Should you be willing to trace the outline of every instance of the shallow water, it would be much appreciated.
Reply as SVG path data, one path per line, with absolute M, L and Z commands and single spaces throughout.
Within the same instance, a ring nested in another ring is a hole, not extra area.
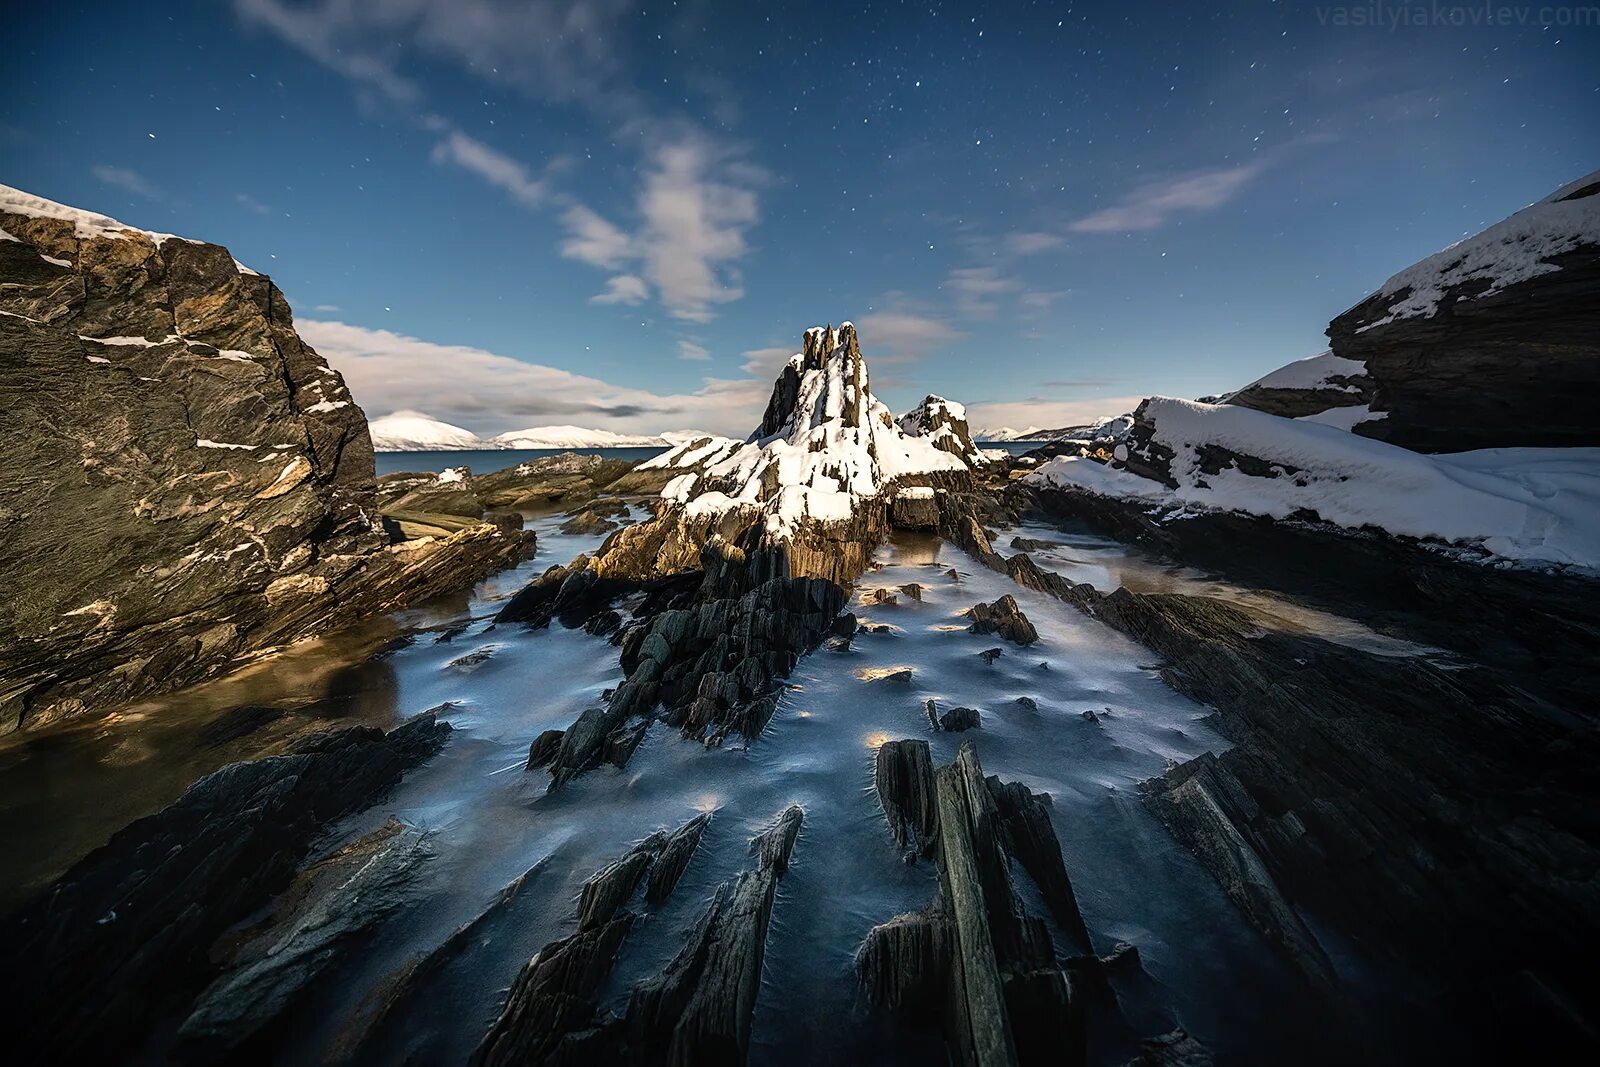
M 467 466 L 475 474 L 490 473 L 542 458 L 571 452 L 633 462 L 645 460 L 666 451 L 665 447 L 647 447 L 493 450 L 469 450 L 376 452 L 376 472 L 379 476 L 399 472 L 437 473 L 449 468 Z
M 195 739 L 229 702 L 317 698 L 295 727 L 332 718 L 386 725 L 443 702 L 455 731 L 442 753 L 406 777 L 384 805 L 343 825 L 330 846 L 380 824 L 391 813 L 433 832 L 434 853 L 417 902 L 332 974 L 283 1022 L 280 1063 L 319 1060 L 384 977 L 473 917 L 512 879 L 545 860 L 499 920 L 388 1023 L 370 1061 L 462 1062 L 491 1023 L 518 967 L 546 941 L 574 932 L 576 896 L 586 878 L 645 836 L 708 810 L 716 813 L 677 892 L 629 935 L 605 996 L 614 1009 L 681 948 L 718 885 L 748 867 L 747 841 L 793 802 L 805 808 L 805 824 L 778 894 L 755 1021 L 751 1063 L 931 1061 L 943 1056 L 935 1040 L 866 1010 L 856 993 L 853 956 L 871 926 L 929 903 L 938 882 L 932 863 L 906 864 L 890 837 L 872 784 L 875 747 L 890 738 L 925 737 L 941 765 L 972 740 L 987 772 L 1052 794 L 1054 823 L 1095 946 L 1102 954 L 1124 939 L 1137 945 L 1152 983 L 1125 992 L 1142 1035 L 1183 1024 L 1233 1062 L 1304 1061 L 1302 994 L 1297 983 L 1207 875 L 1139 803 L 1135 785 L 1174 762 L 1228 746 L 1203 722 L 1209 710 L 1172 692 L 1152 670 L 1151 653 L 1057 600 L 1022 589 L 933 537 L 902 536 L 880 550 L 851 607 L 863 621 L 892 628 L 803 658 L 767 730 L 751 745 L 709 749 L 654 723 L 625 771 L 605 766 L 548 795 L 546 773 L 523 770 L 528 744 L 544 729 L 565 727 L 623 677 L 609 642 L 557 625 L 537 631 L 491 624 L 497 605 L 543 568 L 595 547 L 600 538 L 559 534 L 560 516 L 537 520 L 539 556 L 461 598 L 397 617 L 392 630 L 303 647 L 243 678 L 181 694 L 110 721 L 16 746 L 0 754 L 0 817 L 41 822 L 35 838 L 22 843 L 33 885 L 130 818 L 168 802 L 200 772 L 277 744 L 271 730 L 206 748 Z M 1157 568 L 1109 542 L 1029 526 L 1004 533 L 1062 541 L 1039 561 L 1102 587 L 1188 588 L 1204 578 Z M 963 610 L 1007 593 L 1014 594 L 1042 637 L 1027 649 L 966 632 Z M 957 735 L 932 730 L 922 707 L 978 707 L 983 727 Z M 919 583 L 923 600 L 865 606 L 862 593 Z M 363 658 L 372 644 L 411 626 L 428 630 L 377 661 Z M 102 810 L 108 789 L 134 793 L 115 816 Z M 455 661 L 484 648 L 492 654 L 470 669 Z M 914 669 L 909 682 L 880 676 L 904 665 Z M 40 854 L 46 840 L 63 833 L 71 843 Z M 1004 654 L 990 665 L 977 653 L 995 646 Z

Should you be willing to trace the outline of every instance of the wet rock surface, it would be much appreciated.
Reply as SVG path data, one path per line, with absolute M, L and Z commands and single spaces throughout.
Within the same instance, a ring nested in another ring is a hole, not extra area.
M 934 770 L 924 741 L 897 741 L 887 757 L 880 750 L 877 787 L 896 842 L 903 844 L 915 833 L 930 838 L 939 864 L 939 893 L 925 911 L 895 918 L 871 929 L 856 958 L 859 978 L 870 1003 L 942 1029 L 951 1062 L 981 1064 L 1084 1063 L 1091 1015 L 1109 1013 L 1100 1025 L 1121 1031 L 1113 998 L 1101 979 L 1048 816 L 1039 813 L 1049 803 L 1021 785 L 984 777 L 974 747 L 963 743 L 954 764 Z M 1045 921 L 1028 911 L 1010 869 L 1013 859 L 1023 865 L 1074 942 L 1073 949 L 1091 954 L 1064 967 Z
M 751 842 L 752 868 L 719 889 L 688 943 L 660 974 L 635 988 L 620 1016 L 599 1011 L 594 999 L 637 917 L 623 907 L 635 894 L 647 868 L 651 872 L 644 906 L 658 905 L 667 897 L 693 854 L 708 816 L 701 816 L 670 834 L 657 834 L 591 878 L 584 888 L 577 933 L 545 946 L 519 974 L 498 1021 L 471 1058 L 474 1065 L 514 1063 L 739 1064 L 745 1062 L 777 882 L 785 874 L 803 819 L 800 807 L 790 807 L 770 829 Z
M 235 1049 L 255 1038 L 316 980 L 356 946 L 357 942 L 412 901 L 418 869 L 431 855 L 427 832 L 394 821 L 348 845 L 304 871 L 284 892 L 273 915 L 246 935 L 229 953 L 231 966 L 201 994 L 178 1033 L 179 1055 L 186 1060 L 228 1060 Z
M 694 852 L 708 816 L 702 816 L 668 834 L 658 832 L 591 877 L 585 884 L 578 905 L 578 932 L 544 946 L 522 970 L 514 982 L 499 1017 L 468 1062 L 477 1065 L 561 1063 L 594 1055 L 600 1039 L 595 998 L 637 916 L 625 909 L 649 871 L 648 904 L 658 904 L 670 893 Z M 660 863 L 667 863 L 667 870 L 658 877 Z
M 435 754 L 451 730 L 428 711 L 387 733 L 359 726 L 308 738 L 284 755 L 231 765 L 195 783 L 173 806 L 133 823 L 72 868 L 41 899 L 4 919 L 4 969 L 33 977 L 8 998 L 3 1011 L 15 1027 L 14 1049 L 31 1059 L 115 1058 L 138 1045 L 169 1003 L 193 996 L 218 973 L 209 953 L 225 931 L 288 886 L 317 836 L 331 822 L 375 803 L 408 770 Z M 249 995 L 220 986 L 214 1008 L 195 1023 L 193 1034 L 226 1039 L 224 1045 L 248 1036 L 280 1004 L 317 968 L 324 952 L 363 925 L 362 915 L 335 908 L 316 912 L 324 921 L 316 948 L 261 965 L 243 983 L 260 982 Z M 404 850 L 391 839 L 395 857 L 420 843 L 410 837 Z

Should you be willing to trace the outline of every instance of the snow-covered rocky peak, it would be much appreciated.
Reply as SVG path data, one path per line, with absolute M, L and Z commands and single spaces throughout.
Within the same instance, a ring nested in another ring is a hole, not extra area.
M 1379 290 L 1383 312 L 1358 327 L 1363 332 L 1403 318 L 1436 316 L 1447 295 L 1454 300 L 1473 300 L 1495 295 L 1512 286 L 1563 269 L 1559 257 L 1585 247 L 1600 246 L 1600 170 L 1582 177 L 1496 224 L 1437 253 L 1392 276 Z
M 369 425 L 374 448 L 378 451 L 413 451 L 474 450 L 486 447 L 485 442 L 469 430 L 441 421 L 418 411 L 404 410 L 373 420 Z
M 909 435 L 926 439 L 936 447 L 962 459 L 971 466 L 985 461 L 982 452 L 975 445 L 970 431 L 964 406 L 934 394 L 928 394 L 920 405 L 901 415 L 897 421 L 901 429 Z
M 946 449 L 934 437 L 909 434 L 870 390 L 868 372 L 853 325 L 846 322 L 836 331 L 830 326 L 806 330 L 802 350 L 794 355 L 779 375 L 762 423 L 746 441 L 709 437 L 685 441 L 642 468 L 680 471 L 661 492 L 670 507 L 681 507 L 691 519 L 744 510 L 764 516 L 768 532 L 783 535 L 804 521 L 839 522 L 851 519 L 857 506 L 902 486 L 921 485 L 965 475 L 980 458 L 969 442 L 960 453 Z M 941 401 L 953 413 L 962 413 L 960 406 Z

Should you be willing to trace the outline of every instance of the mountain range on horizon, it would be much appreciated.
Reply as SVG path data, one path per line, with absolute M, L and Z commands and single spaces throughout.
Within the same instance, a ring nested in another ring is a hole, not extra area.
M 667 447 L 683 440 L 714 435 L 697 431 L 667 431 L 657 434 L 628 434 L 567 424 L 529 427 L 482 438 L 472 431 L 415 410 L 404 410 L 371 420 L 369 425 L 375 452 L 506 450 L 531 450 L 573 448 Z

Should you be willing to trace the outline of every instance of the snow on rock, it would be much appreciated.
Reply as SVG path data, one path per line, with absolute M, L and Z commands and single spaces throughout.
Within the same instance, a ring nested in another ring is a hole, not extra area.
M 1366 404 L 1387 417 L 1356 423 L 1354 433 L 1421 451 L 1447 453 L 1502 446 L 1600 446 L 1600 406 L 1593 401 L 1600 388 L 1600 171 L 1560 188 L 1546 198 L 1473 236 L 1394 275 L 1379 290 L 1335 318 L 1326 329 L 1334 354 L 1364 366 L 1366 394 L 1344 403 Z M 1248 404 L 1287 417 L 1312 414 L 1316 408 L 1278 409 L 1263 403 Z M 1340 406 L 1338 392 L 1319 391 L 1314 397 L 1323 407 Z
M 1240 392 L 1250 389 L 1293 389 L 1297 390 L 1330 389 L 1353 393 L 1359 392 L 1359 387 L 1349 383 L 1346 379 L 1365 376 L 1365 365 L 1357 361 L 1336 356 L 1331 350 L 1292 362 L 1243 387 Z
M 172 234 L 143 230 L 123 223 L 108 216 L 61 204 L 0 183 L 0 212 L 31 218 L 60 220 L 72 223 L 75 236 L 80 239 L 104 238 L 125 239 L 131 236 L 142 236 L 148 238 L 158 246 L 168 240 L 191 241 Z M 241 271 L 255 274 L 234 261 Z M 70 266 L 70 263 L 57 261 L 59 265 Z
M 403 410 L 374 420 L 369 424 L 374 448 L 378 451 L 413 451 L 472 450 L 486 447 L 484 442 L 469 430 L 436 419 L 423 413 L 412 410 Z
M 1348 432 L 1353 431 L 1356 426 L 1387 418 L 1388 412 L 1373 412 L 1369 404 L 1361 404 L 1329 408 L 1323 411 L 1295 417 L 1299 421 L 1333 427 Z
M 858 505 L 902 484 L 918 484 L 943 475 L 964 475 L 980 458 L 965 435 L 965 414 L 960 405 L 932 396 L 904 419 L 930 414 L 922 435 L 910 433 L 872 393 L 854 326 L 846 322 L 838 329 L 819 327 L 805 331 L 803 350 L 793 355 L 778 377 L 762 424 L 746 441 L 709 437 L 687 440 L 641 466 L 668 470 L 692 468 L 692 474 L 673 478 L 661 495 L 691 518 L 704 518 L 746 508 L 764 520 L 767 533 L 782 538 L 804 521 L 837 522 L 850 519 Z
M 1326 351 L 1317 355 L 1292 362 L 1275 370 L 1222 398 L 1219 402 L 1247 407 L 1288 418 L 1311 418 L 1328 425 L 1341 425 L 1348 430 L 1366 417 L 1373 397 L 1371 381 L 1364 363 Z
M 897 421 L 901 430 L 908 435 L 925 439 L 938 448 L 962 459 L 970 466 L 987 462 L 982 452 L 973 443 L 964 406 L 934 394 L 928 394 L 920 405 L 901 415 Z
M 1053 459 L 1028 476 L 1028 481 L 1160 505 L 1173 520 L 1194 509 L 1219 509 L 1283 519 L 1316 519 L 1352 530 L 1372 526 L 1392 534 L 1455 546 L 1472 556 L 1600 569 L 1600 448 L 1508 448 L 1444 455 L 1426 455 L 1308 421 L 1283 418 L 1247 408 L 1154 397 L 1142 404 L 1126 467 L 1076 457 Z
M 1600 245 L 1600 170 L 1572 182 L 1508 218 L 1421 261 L 1391 277 L 1379 291 L 1382 297 L 1400 297 L 1389 305 L 1387 315 L 1363 325 L 1358 333 L 1404 318 L 1435 316 L 1448 290 L 1459 300 L 1479 299 L 1499 293 L 1510 286 L 1563 269 L 1554 259 L 1581 247 Z

